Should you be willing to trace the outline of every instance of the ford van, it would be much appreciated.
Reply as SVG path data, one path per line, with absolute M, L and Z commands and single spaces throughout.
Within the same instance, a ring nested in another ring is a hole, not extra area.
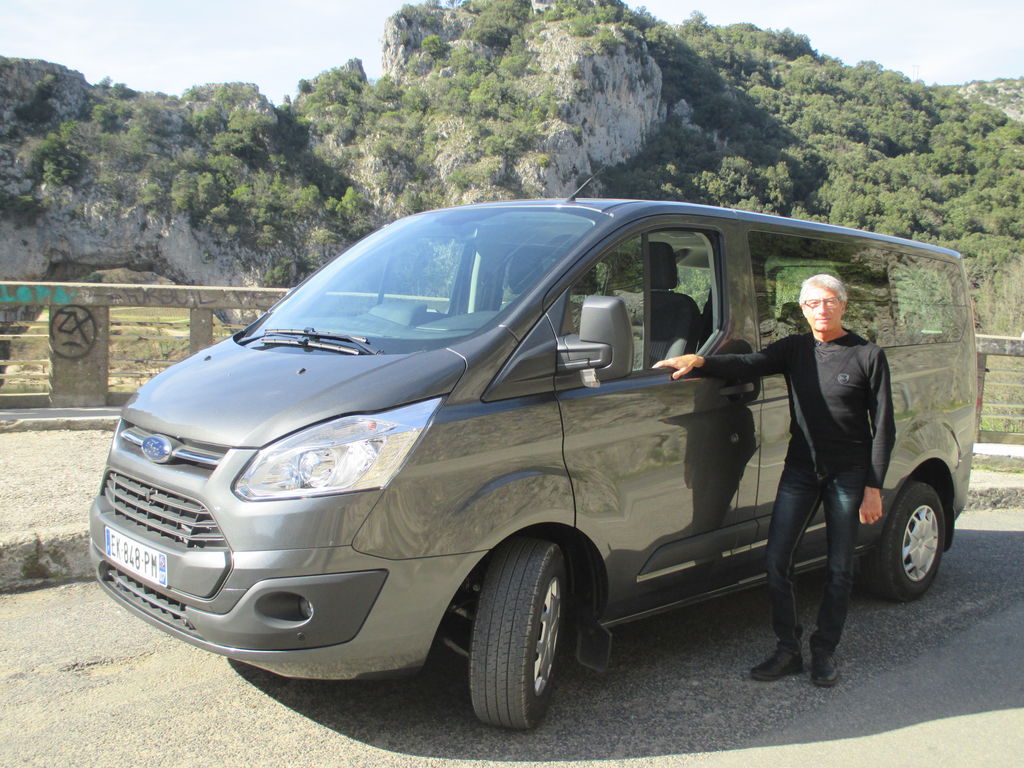
M 306 280 L 245 330 L 167 369 L 141 388 L 125 406 L 91 516 L 91 550 L 99 582 L 111 597 L 137 616 L 190 644 L 285 676 L 333 680 L 413 673 L 438 640 L 465 654 L 472 705 L 482 721 L 515 729 L 535 726 L 547 707 L 561 647 L 568 644 L 582 664 L 601 670 L 610 656 L 613 626 L 761 582 L 768 523 L 789 437 L 789 400 L 782 375 L 736 381 L 694 376 L 675 381 L 653 362 L 677 354 L 752 351 L 788 334 L 805 331 L 797 304 L 802 279 L 826 271 L 845 281 L 850 295 L 844 326 L 885 347 L 891 368 L 898 435 L 884 490 L 885 523 L 860 529 L 861 576 L 878 593 L 900 601 L 919 597 L 934 580 L 965 502 L 975 429 L 975 348 L 963 266 L 957 253 L 920 243 L 809 222 L 683 203 L 573 199 L 482 204 L 428 212 L 397 220 L 354 245 Z M 819 512 L 802 539 L 798 568 L 812 568 L 825 562 L 825 524 Z

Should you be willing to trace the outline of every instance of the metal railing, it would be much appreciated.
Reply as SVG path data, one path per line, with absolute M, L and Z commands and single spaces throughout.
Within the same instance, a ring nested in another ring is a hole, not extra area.
M 978 392 L 979 414 L 978 441 L 1020 445 L 1024 445 L 1024 338 L 978 335 L 976 339 L 978 356 Z

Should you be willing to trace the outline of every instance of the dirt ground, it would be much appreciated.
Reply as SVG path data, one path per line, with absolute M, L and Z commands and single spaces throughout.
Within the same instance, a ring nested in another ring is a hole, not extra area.
M 105 430 L 67 431 L 66 430 L 0 433 L 0 523 L 0 538 L 13 533 L 74 526 L 81 529 L 86 528 L 90 502 L 98 491 L 112 433 Z

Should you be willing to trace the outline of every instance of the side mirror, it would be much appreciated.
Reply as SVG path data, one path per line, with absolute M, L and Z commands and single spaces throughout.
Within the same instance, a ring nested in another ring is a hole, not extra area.
M 633 357 L 633 339 L 631 326 L 625 304 L 621 298 L 604 296 L 589 296 L 584 301 L 581 312 L 580 335 L 571 334 L 561 337 L 558 346 L 558 373 L 581 372 L 585 385 L 596 386 L 601 381 L 624 377 L 632 371 Z

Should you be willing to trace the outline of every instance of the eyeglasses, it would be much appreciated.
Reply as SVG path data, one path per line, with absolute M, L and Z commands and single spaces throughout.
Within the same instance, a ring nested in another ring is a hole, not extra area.
M 842 302 L 837 298 L 826 298 L 824 299 L 812 299 L 801 302 L 803 306 L 811 310 L 815 310 L 822 306 L 827 309 L 835 309 Z

